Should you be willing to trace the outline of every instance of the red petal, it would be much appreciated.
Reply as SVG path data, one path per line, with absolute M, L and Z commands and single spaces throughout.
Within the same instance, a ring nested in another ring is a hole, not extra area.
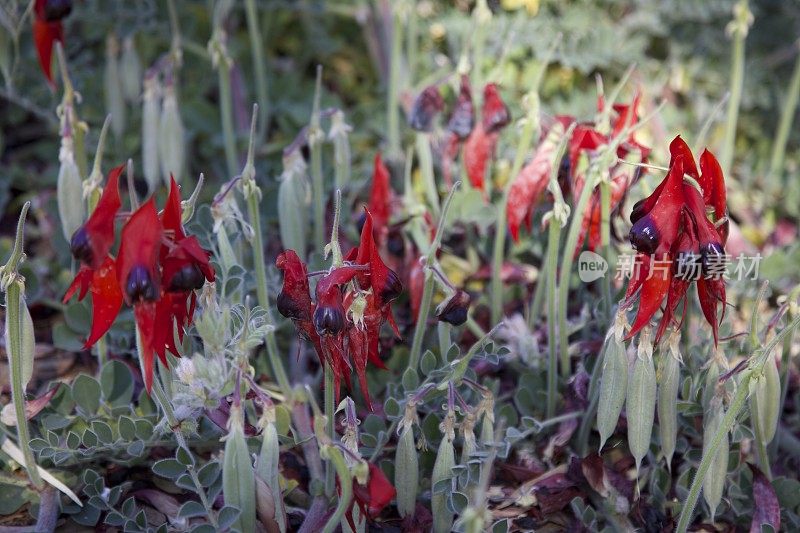
M 635 222 L 631 230 L 631 234 L 643 232 L 643 228 L 654 228 L 657 236 L 657 245 L 654 253 L 660 256 L 670 250 L 677 237 L 680 226 L 680 210 L 684 203 L 683 184 L 684 169 L 683 164 L 683 157 L 677 157 L 673 162 L 663 182 L 650 198 L 654 197 L 658 193 L 657 197 L 648 211 Z M 644 203 L 643 209 L 647 209 L 649 198 Z
M 84 344 L 84 349 L 91 347 L 109 330 L 119 312 L 123 302 L 123 295 L 117 279 L 116 266 L 113 260 L 109 255 L 99 268 L 93 272 L 91 285 L 92 303 L 92 324 L 90 334 Z
M 107 182 L 100 199 L 95 208 L 83 227 L 87 234 L 92 251 L 91 268 L 98 268 L 105 260 L 114 243 L 115 237 L 114 233 L 116 216 L 121 206 L 118 181 L 121 173 L 126 165 L 120 165 L 110 171 Z
M 375 218 L 376 229 L 380 238 L 386 230 L 391 214 L 391 201 L 392 193 L 390 183 L 390 176 L 389 171 L 383 161 L 380 153 L 377 153 L 374 159 L 372 182 L 368 206 L 369 210 Z
M 701 178 L 700 183 L 703 190 L 703 196 L 705 204 L 714 208 L 714 218 L 716 222 L 727 216 L 726 189 L 724 178 L 720 164 L 712 153 L 706 150 L 701 155 L 700 160 Z M 724 223 L 718 230 L 724 244 L 727 240 L 728 232 L 728 224 Z
M 468 75 L 462 73 L 461 77 L 459 94 L 453 107 L 453 111 L 448 122 L 447 129 L 454 135 L 456 147 L 459 141 L 467 138 L 472 130 L 474 125 L 474 109 Z
M 723 318 L 724 316 L 724 308 L 727 303 L 724 282 L 722 279 L 707 279 L 701 276 L 697 281 L 697 286 L 698 298 L 705 318 L 712 327 L 715 345 L 718 343 L 718 330 L 722 317 L 718 318 L 717 305 L 722 302 L 723 308 Z
M 444 108 L 444 102 L 439 90 L 434 84 L 424 89 L 415 100 L 412 107 L 409 119 L 409 123 L 412 128 L 419 131 L 431 131 L 434 117 Z
M 170 175 L 170 190 L 168 198 L 161 216 L 161 222 L 164 230 L 173 231 L 173 240 L 177 242 L 181 241 L 185 236 L 182 223 L 182 214 L 180 190 L 172 175 Z
M 152 388 L 154 369 L 154 342 L 156 314 L 156 304 L 152 302 L 145 302 L 137 304 L 134 308 L 134 313 L 139 335 L 139 352 L 142 359 L 143 377 L 146 389 L 149 395 Z
M 487 133 L 482 124 L 478 124 L 465 142 L 464 146 L 463 157 L 470 183 L 475 188 L 484 191 L 484 183 L 487 165 L 494 152 L 498 137 L 498 133 Z
M 753 475 L 753 515 L 750 529 L 750 533 L 761 533 L 762 529 L 762 525 L 770 525 L 773 531 L 780 531 L 781 517 L 781 507 L 775 490 L 769 479 L 762 473 L 760 469 L 753 465 L 748 463 Z
M 144 266 L 150 274 L 152 283 L 158 284 L 160 280 L 158 273 L 158 255 L 160 250 L 162 238 L 162 228 L 155 207 L 154 199 L 152 198 L 135 211 L 122 230 L 120 249 L 117 264 L 118 278 L 120 286 L 124 287 L 132 269 L 137 266 Z
M 651 274 L 649 278 L 643 281 L 639 306 L 635 320 L 631 327 L 631 330 L 626 339 L 630 339 L 648 324 L 660 307 L 669 288 L 671 278 L 670 274 L 671 260 L 669 254 L 665 254 L 662 259 L 656 261 L 664 261 L 659 265 L 652 265 L 650 270 Z
M 63 27 L 61 21 L 57 21 L 49 22 L 34 16 L 33 27 L 33 36 L 38 56 L 39 63 L 42 71 L 46 77 L 49 84 L 54 87 L 52 76 L 52 54 L 55 41 L 64 42 L 63 33 Z
M 369 462 L 369 478 L 367 484 L 369 496 L 369 502 L 368 507 L 370 516 L 376 516 L 388 505 L 389 505 L 396 495 L 396 491 L 383 472 L 380 468 Z
M 556 145 L 546 140 L 539 145 L 530 162 L 521 170 L 512 183 L 507 208 L 507 212 L 510 234 L 516 243 L 519 239 L 519 227 L 530 213 L 533 207 L 547 186 L 552 168 L 552 160 Z
M 493 133 L 498 131 L 510 123 L 511 119 L 510 112 L 500 96 L 498 90 L 497 85 L 493 83 L 489 83 L 484 87 L 482 113 L 482 126 L 485 131 L 489 133 Z
M 82 265 L 66 292 L 62 299 L 62 303 L 66 303 L 78 289 L 80 289 L 78 298 L 79 302 L 83 300 L 90 287 L 93 274 L 92 270 L 88 266 Z

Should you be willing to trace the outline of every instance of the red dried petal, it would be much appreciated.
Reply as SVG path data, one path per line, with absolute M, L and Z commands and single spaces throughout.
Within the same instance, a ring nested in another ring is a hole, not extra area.
M 489 133 L 495 133 L 509 124 L 511 120 L 510 112 L 505 104 L 499 94 L 497 85 L 493 83 L 489 83 L 484 87 L 482 111 L 482 126 L 485 131 Z
M 556 148 L 555 143 L 547 142 L 541 142 L 530 162 L 524 166 L 511 185 L 507 207 L 507 214 L 510 234 L 515 242 L 519 242 L 519 228 L 531 211 L 533 207 L 547 187 L 552 167 L 553 154 Z
M 489 161 L 492 157 L 494 152 L 498 137 L 498 133 L 489 133 L 483 128 L 482 124 L 478 124 L 464 143 L 463 156 L 464 162 L 471 186 L 484 192 L 486 198 L 484 184 L 487 166 Z
M 409 124 L 412 129 L 420 131 L 430 131 L 432 128 L 433 119 L 444 108 L 444 102 L 439 90 L 434 84 L 424 89 L 415 100 L 412 106 L 409 119 Z
M 770 525 L 773 531 L 780 531 L 781 517 L 781 507 L 775 490 L 770 481 L 761 471 L 758 467 L 748 463 L 753 475 L 753 515 L 750 529 L 750 533 L 761 533 L 762 529 L 762 525 Z
M 310 320 L 313 313 L 313 306 L 311 298 L 306 266 L 294 250 L 285 250 L 276 258 L 276 267 L 284 273 L 283 287 L 277 298 L 277 306 L 280 313 L 288 318 Z
M 474 109 L 469 78 L 465 73 L 461 75 L 459 94 L 454 105 L 452 113 L 448 122 L 447 129 L 454 134 L 456 140 L 462 140 L 467 138 L 472 130 L 474 125 Z

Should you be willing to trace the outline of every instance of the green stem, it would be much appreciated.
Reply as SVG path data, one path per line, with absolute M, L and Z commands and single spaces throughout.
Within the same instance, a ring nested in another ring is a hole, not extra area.
M 324 364 L 324 410 L 326 418 L 326 432 L 331 441 L 335 441 L 335 404 L 334 377 L 333 370 L 330 364 Z M 335 491 L 335 481 L 333 465 L 328 460 L 325 470 L 325 493 L 328 498 L 333 498 Z
M 544 268 L 540 269 L 530 306 L 529 308 L 527 324 L 529 329 L 532 329 L 539 320 L 542 308 L 542 301 L 544 298 L 546 283 L 543 281 L 549 278 L 549 273 L 545 264 Z M 545 258 L 549 257 L 552 253 L 558 254 L 558 247 L 556 242 L 555 251 L 549 240 L 545 252 Z
M 433 158 L 431 150 L 431 143 L 429 134 L 424 132 L 419 132 L 416 136 L 416 146 L 424 190 L 429 204 L 434 215 L 438 215 L 440 210 L 439 199 L 433 168 Z
M 557 334 L 557 301 L 556 288 L 557 278 L 556 274 L 558 249 L 561 231 L 561 227 L 557 220 L 551 218 L 549 230 L 547 262 L 546 270 L 547 274 L 547 314 L 548 336 L 548 363 L 547 386 L 547 404 L 546 415 L 548 419 L 554 416 L 556 407 L 558 374 L 557 362 L 558 358 L 556 338 Z M 539 285 L 543 285 L 540 280 Z
M 574 254 L 577 243 L 584 214 L 595 185 L 592 168 L 587 171 L 587 178 L 577 203 L 574 208 L 572 218 L 563 251 L 560 274 L 558 284 L 558 329 L 561 371 L 562 377 L 566 378 L 569 374 L 568 332 L 567 327 L 567 301 Z
M 256 94 L 260 112 L 258 124 L 258 131 L 257 136 L 260 142 L 264 140 L 269 120 L 269 111 L 268 90 L 266 70 L 266 63 L 263 52 L 264 46 L 262 37 L 258 21 L 258 14 L 255 0 L 245 0 L 246 16 L 252 56 L 256 87 Z
M 340 492 L 336 509 L 330 517 L 324 527 L 321 533 L 334 533 L 340 525 L 345 513 L 350 506 L 352 495 L 352 475 L 343 456 L 341 451 L 337 448 L 331 445 L 328 450 L 328 464 L 332 463 L 339 478 Z
M 730 89 L 731 96 L 728 107 L 725 132 L 720 161 L 724 176 L 729 174 L 732 162 L 739 111 L 743 87 L 745 64 L 745 42 L 749 25 L 747 19 L 750 15 L 747 0 L 740 0 L 734 10 L 736 14 L 732 22 L 733 32 L 733 40 Z
M 740 411 L 743 407 L 748 396 L 749 382 L 752 377 L 752 371 L 748 370 L 742 377 L 735 395 L 708 449 L 701 459 L 700 465 L 694 477 L 686 500 L 683 505 L 676 531 L 680 533 L 686 533 L 701 491 L 704 479 L 715 457 L 723 439 L 732 428 Z
M 402 41 L 402 24 L 396 8 L 392 8 L 391 48 L 390 53 L 390 58 L 387 102 L 388 154 L 390 158 L 397 158 L 401 152 L 400 141 L 399 91 L 401 53 Z
M 22 333 L 22 319 L 20 312 L 22 285 L 21 281 L 15 280 L 6 288 L 6 322 L 8 326 L 7 352 L 11 374 L 11 388 L 16 420 L 18 446 L 22 450 L 25 463 L 25 467 L 32 484 L 39 490 L 43 489 L 44 485 L 38 471 L 34 456 L 30 446 L 30 437 L 28 423 L 25 412 L 25 396 L 23 372 Z
M 415 326 L 408 366 L 416 371 L 418 367 L 422 344 L 427 327 L 427 323 L 433 294 L 434 285 L 433 272 L 425 265 L 425 279 L 421 303 Z
M 236 143 L 233 123 L 232 102 L 230 79 L 230 73 L 231 69 L 228 58 L 220 51 L 221 57 L 219 63 L 219 100 L 225 152 L 228 175 L 231 177 L 235 175 L 238 167 L 236 153 Z
M 325 196 L 322 166 L 322 133 L 320 129 L 320 117 L 319 113 L 321 92 L 321 80 L 322 70 L 319 66 L 317 70 L 315 94 L 311 120 L 308 133 L 311 156 L 311 166 L 312 188 L 314 207 L 314 242 L 317 251 L 321 252 L 324 248 L 326 243 L 325 226 Z
M 440 320 L 437 325 L 438 340 L 442 363 L 446 364 L 447 354 L 451 345 L 451 325 L 448 323 Z
M 599 401 L 599 391 L 598 386 L 605 353 L 605 345 L 599 353 L 592 370 L 588 391 L 589 404 L 583 417 L 580 424 L 577 436 L 577 444 L 576 448 L 581 456 L 585 456 L 588 451 L 587 449 L 590 430 L 595 419 Z
M 800 52 L 798 54 L 789 86 L 776 133 L 771 157 L 769 175 L 771 179 L 779 178 L 782 173 L 786 147 L 789 135 L 800 95 Z
M 601 246 L 605 260 L 610 262 L 611 249 L 610 244 L 610 183 L 603 179 L 600 184 L 601 216 L 601 225 L 600 229 L 601 235 Z M 607 325 L 611 326 L 613 304 L 611 292 L 610 277 L 610 272 L 606 272 L 601 279 L 604 300 L 605 302 L 604 308 L 606 315 L 606 321 Z

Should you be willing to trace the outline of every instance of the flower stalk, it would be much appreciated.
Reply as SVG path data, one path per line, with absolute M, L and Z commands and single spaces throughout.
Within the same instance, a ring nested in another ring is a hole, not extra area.
M 233 119 L 231 85 L 231 73 L 232 61 L 227 52 L 225 31 L 221 28 L 216 28 L 209 44 L 209 52 L 212 58 L 213 65 L 218 69 L 219 101 L 221 121 L 223 132 L 224 146 L 228 175 L 232 176 L 236 174 L 237 162 Z
M 311 119 L 308 131 L 308 143 L 311 154 L 311 167 L 314 225 L 314 243 L 317 251 L 325 248 L 325 205 L 324 180 L 322 166 L 322 143 L 324 136 L 320 124 L 320 109 L 322 66 L 317 67 L 314 98 Z
M 795 113 L 800 95 L 800 53 L 798 53 L 790 83 L 788 89 L 776 132 L 774 138 L 769 169 L 769 175 L 772 180 L 780 179 L 783 170 L 785 154 L 789 135 L 794 119 Z M 796 44 L 795 48 L 800 48 L 800 39 Z
M 259 114 L 259 118 L 257 132 L 257 138 L 261 143 L 264 140 L 269 122 L 269 108 L 268 89 L 266 69 L 266 63 L 263 52 L 264 45 L 258 19 L 258 12 L 255 0 L 245 0 L 245 8 L 253 65 Z
M 729 175 L 732 162 L 738 118 L 743 88 L 745 64 L 745 42 L 749 29 L 753 22 L 753 17 L 748 5 L 748 0 L 739 0 L 733 7 L 734 17 L 725 30 L 733 39 L 730 88 L 730 98 L 728 106 L 724 139 L 720 154 L 720 161 L 724 175 Z

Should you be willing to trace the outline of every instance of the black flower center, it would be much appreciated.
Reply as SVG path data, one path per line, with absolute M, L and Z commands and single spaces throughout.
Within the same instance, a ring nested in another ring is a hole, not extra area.
M 150 272 L 143 266 L 140 265 L 133 268 L 128 275 L 125 287 L 125 292 L 129 301 L 133 302 L 146 301 L 155 301 L 158 297 L 156 285 L 151 278 Z
M 72 0 L 46 0 L 44 8 L 44 16 L 46 20 L 50 22 L 60 20 L 67 16 L 71 12 L 72 6 Z
M 343 311 L 334 307 L 325 306 L 316 308 L 314 313 L 313 320 L 316 331 L 321 336 L 335 336 L 339 334 L 344 330 L 345 324 L 345 317 Z
M 80 226 L 73 234 L 70 241 L 70 250 L 73 257 L 77 260 L 87 264 L 92 263 L 93 255 L 89 236 L 84 226 Z
M 277 307 L 280 314 L 285 317 L 295 320 L 308 320 L 309 318 L 307 308 L 295 300 L 282 290 L 277 297 Z
M 205 281 L 205 277 L 199 267 L 194 263 L 190 263 L 180 268 L 173 276 L 169 285 L 168 290 L 173 291 L 186 291 L 199 289 L 203 287 Z
M 633 226 L 630 231 L 629 236 L 630 241 L 633 246 L 638 252 L 650 255 L 654 253 L 658 246 L 660 238 L 659 233 L 652 220 L 648 215 L 639 219 Z

